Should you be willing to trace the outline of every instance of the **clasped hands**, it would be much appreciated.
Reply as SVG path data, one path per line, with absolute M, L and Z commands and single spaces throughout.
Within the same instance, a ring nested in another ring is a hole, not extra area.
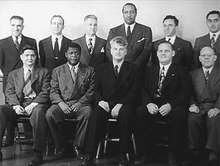
M 16 114 L 21 115 L 31 115 L 32 112 L 34 108 L 35 107 L 39 104 L 38 103 L 34 103 L 34 102 L 30 104 L 25 107 L 25 108 L 19 105 L 13 106 L 14 111 L 15 109 Z
M 64 102 L 63 101 L 58 104 L 65 114 L 70 114 L 72 112 L 76 112 L 82 108 L 82 104 L 78 102 L 77 102 L 70 106 Z
M 150 103 L 145 107 L 147 107 L 150 114 L 157 114 L 158 112 L 163 116 L 164 116 L 168 115 L 171 110 L 171 105 L 168 103 L 163 105 L 159 108 L 156 104 L 152 103 Z
M 117 118 L 117 117 L 119 113 L 119 111 L 122 106 L 122 104 L 116 104 L 111 111 L 111 115 L 113 118 Z M 110 110 L 108 102 L 104 101 L 100 101 L 98 104 L 99 106 L 103 108 L 106 112 L 109 112 Z

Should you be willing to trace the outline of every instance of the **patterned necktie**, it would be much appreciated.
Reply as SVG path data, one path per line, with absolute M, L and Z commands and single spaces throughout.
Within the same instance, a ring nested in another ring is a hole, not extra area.
M 20 46 L 18 41 L 18 37 L 17 35 L 15 41 L 15 45 L 17 49 L 18 50 L 19 50 L 19 46 Z
M 71 75 L 74 82 L 75 82 L 76 78 L 76 75 L 75 66 L 72 66 L 71 69 Z
M 90 54 L 92 54 L 93 48 L 92 42 L 92 38 L 89 38 L 88 43 L 88 49 Z
M 214 48 L 214 45 L 216 41 L 215 40 L 215 36 L 217 35 L 213 34 L 211 40 L 211 47 Z
M 119 74 L 118 69 L 118 65 L 115 65 L 114 70 L 116 76 L 120 75 Z
M 128 26 L 127 31 L 127 40 L 129 40 L 131 36 L 131 31 L 130 26 Z
M 55 39 L 54 50 L 54 56 L 55 60 L 59 59 L 59 49 L 58 38 Z
M 205 71 L 205 75 L 206 85 L 208 83 L 209 79 L 209 74 L 210 76 L 209 70 L 207 70 Z
M 158 91 L 161 96 L 162 84 L 165 78 L 165 69 L 163 65 L 162 70 L 160 70 L 160 72 L 158 84 Z
M 24 83 L 23 91 L 25 98 L 34 97 L 35 95 L 35 94 L 32 88 L 31 87 L 31 70 L 29 69 L 26 74 L 26 76 L 24 80 L 25 80 Z

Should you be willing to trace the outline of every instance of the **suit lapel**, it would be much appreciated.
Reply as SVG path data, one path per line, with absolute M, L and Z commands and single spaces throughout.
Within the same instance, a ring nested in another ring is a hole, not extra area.
M 162 88 L 165 88 L 172 80 L 175 75 L 176 72 L 175 67 L 173 64 L 173 62 L 168 69 L 167 73 L 166 74 L 165 78 L 162 84 Z
M 139 35 L 140 32 L 142 32 L 138 23 L 136 23 L 132 32 L 131 36 L 128 41 L 129 45 L 128 43 L 128 47 L 132 47 L 135 43 L 137 43 L 138 40 L 140 36 Z
M 62 72 L 63 74 L 63 76 L 65 83 L 67 86 L 70 92 L 71 91 L 74 89 L 74 82 L 73 82 L 70 70 L 68 64 L 66 64 L 68 63 L 64 64 L 63 68 L 64 72 Z
M 86 54 L 83 56 L 87 57 L 84 59 L 88 62 L 85 64 L 89 64 L 91 59 L 91 55 L 90 54 L 87 46 L 86 39 L 85 34 L 82 38 L 81 43 L 82 43 L 81 47 L 83 48 L 81 49 L 86 51 L 84 53 Z M 93 51 L 94 53 L 94 50 Z
M 15 81 L 16 81 L 18 86 L 18 90 L 21 91 L 23 90 L 24 82 L 24 71 L 23 66 L 22 68 L 18 69 L 17 75 L 15 77 Z
M 124 37 L 126 40 L 127 38 L 125 30 L 125 25 L 123 24 L 119 27 L 118 34 L 120 34 L 120 36 Z
M 32 77 L 31 80 L 31 84 L 32 84 L 37 80 L 39 76 L 39 72 L 38 68 L 34 68 L 33 71 Z
M 214 87 L 220 78 L 220 73 L 218 67 L 217 69 L 215 65 L 212 71 L 209 76 L 209 83 L 210 87 Z
M 45 43 L 45 47 L 47 51 L 45 52 L 47 53 L 46 56 L 49 56 L 54 57 L 54 55 L 52 43 L 52 37 L 50 37 L 52 36 L 48 37 L 46 42 Z

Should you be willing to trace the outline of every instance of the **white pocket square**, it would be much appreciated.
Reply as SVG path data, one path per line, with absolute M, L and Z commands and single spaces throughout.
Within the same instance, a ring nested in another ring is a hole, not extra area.
M 146 39 L 144 38 L 141 39 L 136 42 L 140 42 Z
M 105 51 L 104 52 L 104 48 L 103 46 L 100 52 L 104 53 Z

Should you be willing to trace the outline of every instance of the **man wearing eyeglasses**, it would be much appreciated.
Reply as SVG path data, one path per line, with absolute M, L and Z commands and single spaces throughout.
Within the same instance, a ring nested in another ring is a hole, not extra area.
M 220 72 L 219 67 L 215 65 L 217 58 L 213 48 L 209 47 L 203 47 L 200 52 L 199 59 L 202 65 L 202 67 L 191 72 L 191 76 L 193 85 L 193 95 L 191 100 L 191 104 L 189 108 L 188 127 L 189 125 L 189 147 L 192 153 L 192 161 L 195 164 L 200 164 L 204 157 L 202 153 L 206 147 L 209 153 L 208 164 L 206 165 L 218 165 L 217 160 L 218 162 L 219 149 L 218 145 L 218 141 L 220 140 L 219 136 L 220 102 Z M 207 140 L 204 132 L 204 131 L 207 131 Z
M 88 119 L 92 110 L 91 105 L 92 98 L 93 94 L 94 78 L 94 68 L 86 65 L 80 62 L 81 48 L 79 44 L 73 42 L 66 44 L 65 55 L 68 62 L 54 69 L 52 73 L 51 85 L 50 98 L 52 105 L 47 111 L 46 116 L 47 121 L 49 125 L 55 146 L 57 150 L 57 157 L 65 157 L 68 151 L 66 135 L 65 130 L 69 132 L 68 128 L 64 128 L 63 123 L 66 118 L 75 118 L 78 120 L 75 138 L 74 144 L 74 148 L 76 155 L 76 157 L 80 157 L 78 153 L 81 150 L 83 150 L 85 139 L 86 130 L 88 125 Z

